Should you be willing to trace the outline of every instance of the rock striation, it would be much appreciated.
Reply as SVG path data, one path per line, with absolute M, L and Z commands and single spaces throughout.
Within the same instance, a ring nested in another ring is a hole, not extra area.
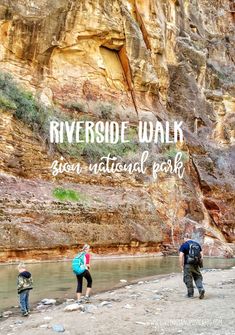
M 190 232 L 203 243 L 204 252 L 209 255 L 229 257 L 233 255 L 235 234 L 235 188 L 234 167 L 235 159 L 234 142 L 235 136 L 234 17 L 235 9 L 232 1 L 204 0 L 189 1 L 175 0 L 160 1 L 118 0 L 73 0 L 43 1 L 21 0 L 16 2 L 0 0 L 0 71 L 8 71 L 26 89 L 31 91 L 42 104 L 51 107 L 60 106 L 65 114 L 70 112 L 63 106 L 69 101 L 79 101 L 86 117 L 98 119 L 104 117 L 98 104 L 108 101 L 112 106 L 109 117 L 116 120 L 128 120 L 134 125 L 140 120 L 183 120 L 185 141 L 179 149 L 184 150 L 189 158 L 185 164 L 186 172 L 183 181 L 174 176 L 161 175 L 157 181 L 153 181 L 149 175 L 143 178 L 121 174 L 112 176 L 73 175 L 68 173 L 62 176 L 52 177 L 49 167 L 51 162 L 60 155 L 50 150 L 39 136 L 9 112 L 0 111 L 0 249 L 2 262 L 20 257 L 42 259 L 67 255 L 85 241 L 91 242 L 96 252 L 175 252 L 185 232 Z M 86 196 L 86 202 L 77 203 L 54 201 L 51 190 L 58 185 L 79 190 Z

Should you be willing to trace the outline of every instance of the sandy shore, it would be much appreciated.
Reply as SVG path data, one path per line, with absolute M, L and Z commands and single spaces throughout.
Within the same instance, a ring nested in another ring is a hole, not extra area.
M 71 311 L 70 312 L 63 310 L 74 302 L 70 301 L 57 306 L 53 305 L 49 306 L 40 305 L 38 309 L 33 311 L 29 317 L 24 318 L 19 315 L 11 317 L 0 323 L 0 335 L 12 335 L 16 334 L 29 335 L 44 335 L 56 334 L 55 326 L 59 325 L 64 334 L 73 335 L 86 335 L 90 334 L 101 335 L 135 334 L 142 335 L 164 334 L 217 335 L 234 334 L 235 324 L 234 320 L 235 308 L 235 268 L 225 270 L 211 270 L 203 272 L 204 282 L 206 293 L 204 300 L 199 300 L 197 291 L 193 300 L 185 297 L 186 290 L 182 280 L 182 274 L 174 274 L 145 281 L 141 281 L 137 284 L 130 284 L 126 283 L 125 287 L 93 296 L 90 303 L 81 306 L 81 310 Z

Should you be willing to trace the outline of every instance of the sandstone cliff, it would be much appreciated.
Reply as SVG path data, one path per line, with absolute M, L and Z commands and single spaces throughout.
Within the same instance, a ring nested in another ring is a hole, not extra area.
M 39 102 L 51 108 L 59 107 L 65 113 L 69 114 L 68 102 L 79 101 L 80 111 L 72 114 L 75 118 L 78 114 L 96 120 L 105 116 L 100 105 L 108 102 L 111 107 L 108 111 L 111 119 L 128 120 L 134 125 L 141 120 L 183 120 L 185 141 L 181 147 L 190 157 L 185 164 L 186 172 L 183 181 L 174 176 L 162 175 L 154 182 L 149 175 L 142 179 L 137 175 L 92 176 L 86 174 L 78 176 L 69 174 L 59 177 L 52 177 L 49 168 L 52 160 L 60 154 L 48 147 L 41 137 L 26 124 L 19 120 L 9 111 L 0 111 L 0 233 L 1 260 L 12 259 L 17 257 L 40 258 L 61 257 L 86 240 L 94 246 L 94 251 L 107 252 L 145 252 L 160 251 L 166 253 L 175 251 L 185 231 L 191 232 L 203 243 L 205 254 L 232 256 L 234 244 L 235 173 L 234 166 L 235 161 L 234 142 L 235 132 L 234 21 L 235 9 L 232 1 L 183 0 L 111 0 L 64 0 L 20 1 L 0 0 L 0 70 L 11 73 L 19 84 L 33 93 Z M 53 188 L 58 185 L 79 191 L 86 197 L 86 201 L 76 203 L 56 201 L 52 195 Z M 67 155 L 66 160 L 74 160 Z

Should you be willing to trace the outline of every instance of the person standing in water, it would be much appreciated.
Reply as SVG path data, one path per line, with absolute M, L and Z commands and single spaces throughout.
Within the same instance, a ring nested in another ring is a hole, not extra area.
M 90 263 L 91 255 L 89 254 L 90 248 L 89 244 L 85 244 L 82 249 L 82 250 L 74 259 L 72 264 L 73 272 L 75 273 L 77 280 L 77 303 L 80 303 L 84 301 L 89 303 L 92 286 L 92 278 L 90 272 L 89 273 L 90 267 Z M 84 277 L 87 281 L 87 287 L 85 295 L 84 300 L 81 298 L 82 293 L 83 279 Z
M 191 299 L 194 295 L 193 279 L 199 292 L 199 299 L 204 299 L 205 292 L 202 281 L 203 279 L 200 269 L 203 266 L 202 263 L 203 256 L 201 247 L 199 243 L 193 240 L 191 240 L 189 234 L 185 234 L 184 243 L 180 246 L 179 253 L 179 260 L 181 268 L 183 272 L 183 280 L 187 288 L 187 297 Z

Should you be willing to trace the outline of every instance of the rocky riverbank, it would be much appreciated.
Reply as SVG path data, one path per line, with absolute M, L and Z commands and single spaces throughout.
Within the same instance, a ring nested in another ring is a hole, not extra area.
M 48 335 L 60 332 L 69 335 L 79 335 L 92 334 L 99 335 L 136 333 L 140 335 L 155 334 L 180 334 L 187 333 L 191 335 L 201 334 L 219 335 L 232 334 L 234 330 L 235 268 L 225 270 L 203 270 L 204 283 L 206 292 L 205 300 L 199 300 L 197 292 L 193 299 L 187 300 L 181 274 L 172 274 L 167 276 L 154 278 L 134 284 L 126 282 L 125 286 L 117 290 L 106 292 L 93 296 L 90 303 L 78 306 L 72 299 L 58 305 L 54 299 L 41 301 L 29 317 L 24 318 L 19 315 L 10 317 L 0 324 L 0 331 L 2 335 L 10 335 L 19 334 L 28 335 Z

